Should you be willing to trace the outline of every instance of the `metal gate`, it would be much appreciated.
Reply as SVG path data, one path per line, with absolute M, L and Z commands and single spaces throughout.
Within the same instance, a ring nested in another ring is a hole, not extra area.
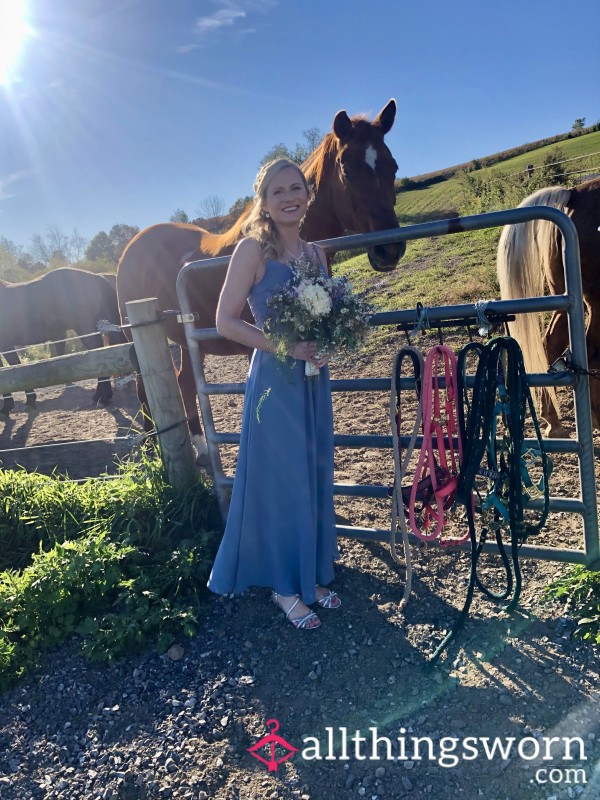
M 490 302 L 485 310 L 500 315 L 560 310 L 568 314 L 569 341 L 573 362 L 583 369 L 582 374 L 530 374 L 528 378 L 531 386 L 571 386 L 574 394 L 576 433 L 575 439 L 544 439 L 547 453 L 575 453 L 579 459 L 580 496 L 576 498 L 550 498 L 550 511 L 579 514 L 583 522 L 584 550 L 545 547 L 525 544 L 519 549 L 522 556 L 554 561 L 581 563 L 593 569 L 600 568 L 600 558 L 589 387 L 588 369 L 578 241 L 575 225 L 563 212 L 549 206 L 534 206 L 446 220 L 436 221 L 390 230 L 320 241 L 326 252 L 370 247 L 379 244 L 411 240 L 494 227 L 542 219 L 555 223 L 562 232 L 566 294 Z M 224 394 L 243 394 L 244 383 L 225 384 L 207 383 L 198 346 L 199 341 L 220 337 L 215 329 L 196 329 L 192 321 L 185 321 L 184 326 L 192 362 L 203 422 L 221 514 L 226 519 L 228 508 L 228 491 L 234 480 L 224 475 L 219 452 L 219 444 L 239 444 L 239 434 L 215 431 L 209 395 Z M 185 316 L 193 313 L 186 291 L 186 282 L 196 270 L 228 264 L 227 256 L 188 263 L 180 272 L 177 281 L 177 291 L 181 310 Z M 446 320 L 461 320 L 477 316 L 475 303 L 461 305 L 427 307 L 427 317 L 432 324 Z M 349 448 L 392 448 L 392 437 L 380 435 L 334 435 L 334 445 Z M 332 392 L 391 390 L 391 377 L 331 381 Z M 334 493 L 338 495 L 388 498 L 388 486 L 334 484 Z M 388 541 L 390 531 L 337 525 L 338 534 L 361 539 Z M 415 310 L 375 313 L 373 325 L 408 324 L 415 322 Z M 401 388 L 414 388 L 414 379 L 402 378 Z M 495 542 L 487 542 L 483 550 L 497 552 Z M 524 440 L 533 445 L 535 440 Z

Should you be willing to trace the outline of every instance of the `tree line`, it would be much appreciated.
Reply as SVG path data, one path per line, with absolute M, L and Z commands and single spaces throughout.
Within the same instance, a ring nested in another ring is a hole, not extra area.
M 140 230 L 138 226 L 121 223 L 112 226 L 108 232 L 101 230 L 89 242 L 74 229 L 72 233 L 67 233 L 58 226 L 50 226 L 44 234 L 38 233 L 31 236 L 27 249 L 0 234 L 0 279 L 10 282 L 21 282 L 58 267 L 72 266 L 94 272 L 114 272 L 125 247 Z M 248 196 L 238 198 L 227 211 L 224 199 L 213 193 L 201 200 L 192 217 L 183 209 L 177 208 L 169 218 L 169 222 L 192 223 L 214 232 L 225 230 L 235 222 L 252 198 Z M 313 127 L 303 132 L 304 142 L 289 148 L 283 143 L 275 144 L 261 159 L 259 166 L 274 158 L 285 157 L 300 165 L 318 145 L 324 136 L 318 129 Z

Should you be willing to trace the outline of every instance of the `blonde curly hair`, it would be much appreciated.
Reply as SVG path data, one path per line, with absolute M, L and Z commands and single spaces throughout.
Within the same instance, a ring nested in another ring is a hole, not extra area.
M 287 167 L 293 167 L 298 173 L 307 192 L 309 203 L 312 199 L 310 189 L 304 174 L 297 164 L 286 158 L 278 158 L 264 164 L 257 175 L 253 187 L 255 194 L 253 205 L 243 226 L 242 231 L 243 235 L 256 239 L 259 243 L 265 258 L 280 258 L 284 255 L 285 250 L 276 227 L 271 218 L 266 215 L 263 207 L 268 187 L 275 176 L 283 169 Z

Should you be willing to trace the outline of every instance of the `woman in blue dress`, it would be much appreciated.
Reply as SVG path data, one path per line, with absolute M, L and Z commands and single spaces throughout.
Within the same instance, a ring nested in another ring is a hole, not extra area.
M 309 188 L 299 167 L 287 159 L 278 159 L 263 166 L 256 179 L 254 205 L 244 228 L 246 238 L 240 241 L 232 256 L 217 310 L 217 330 L 227 338 L 255 348 L 246 387 L 238 460 L 227 523 L 207 586 L 217 594 L 237 594 L 252 586 L 271 587 L 273 599 L 296 628 L 315 629 L 322 624 L 310 604 L 337 609 L 341 604 L 338 594 L 326 587 L 334 578 L 333 561 L 338 557 L 333 504 L 333 421 L 327 357 L 317 356 L 315 342 L 298 342 L 290 351 L 286 364 L 274 356 L 275 346 L 262 332 L 266 320 L 277 311 L 266 304 L 269 298 L 292 278 L 291 263 L 303 255 L 317 261 L 324 271 L 325 259 L 323 249 L 300 239 L 300 226 L 309 203 Z M 240 316 L 247 300 L 257 324 L 245 323 Z M 305 379 L 305 365 L 307 361 L 319 368 L 318 378 Z

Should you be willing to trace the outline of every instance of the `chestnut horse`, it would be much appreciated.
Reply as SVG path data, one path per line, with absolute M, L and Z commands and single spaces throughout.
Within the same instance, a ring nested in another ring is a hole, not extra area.
M 0 353 L 9 365 L 18 365 L 20 361 L 18 353 L 13 349 L 64 338 L 66 331 L 72 330 L 80 336 L 96 332 L 97 321 L 104 319 L 116 324 L 120 322 L 116 293 L 110 282 L 100 275 L 73 268 L 58 268 L 30 281 L 12 284 L 0 280 Z M 109 378 L 99 378 L 93 401 L 107 405 L 113 396 Z M 102 346 L 102 337 L 100 333 L 81 339 L 87 350 Z M 11 395 L 5 395 L 0 413 L 8 415 L 15 406 Z M 57 341 L 54 346 L 57 356 L 65 353 L 65 342 Z M 27 405 L 34 408 L 36 396 L 34 392 L 27 392 Z M 123 340 L 122 334 L 109 334 L 110 341 L 116 343 Z
M 358 233 L 397 228 L 394 181 L 397 165 L 384 141 L 395 120 L 396 102 L 392 99 L 372 122 L 360 117 L 350 118 L 345 111 L 337 112 L 333 122 L 333 129 L 301 166 L 311 188 L 314 198 L 307 210 L 301 233 L 306 240 L 313 241 L 337 237 L 347 232 Z M 169 223 L 154 225 L 140 232 L 127 246 L 120 260 L 117 273 L 117 291 L 121 314 L 124 320 L 126 301 L 156 296 L 161 310 L 177 308 L 176 279 L 181 268 L 188 262 L 231 253 L 242 234 L 243 224 L 250 210 L 249 206 L 230 230 L 222 234 L 213 234 L 191 224 Z M 192 437 L 200 457 L 206 454 L 196 401 L 196 390 L 183 327 L 169 317 L 165 321 L 167 336 L 182 346 L 181 367 L 178 378 Z M 226 266 L 197 273 L 188 287 L 191 306 L 199 315 L 198 328 L 214 328 L 217 303 L 226 273 Z M 367 252 L 373 270 L 386 272 L 394 269 L 405 250 L 405 242 L 374 246 Z M 200 344 L 203 354 L 230 355 L 251 353 L 247 347 L 227 340 L 211 340 Z M 142 381 L 138 378 L 138 396 L 148 412 Z M 254 321 L 247 304 L 243 318 Z M 150 427 L 147 413 L 146 425 Z
M 538 296 L 544 294 L 544 280 L 552 294 L 565 293 L 564 268 L 562 254 L 562 236 L 558 227 L 551 222 L 537 220 L 526 223 L 506 226 L 501 234 L 497 256 L 497 269 L 502 299 Z M 600 256 L 600 178 L 593 178 L 571 189 L 562 187 L 548 187 L 535 192 L 520 203 L 520 207 L 540 205 L 552 206 L 565 212 L 572 220 L 578 233 L 580 252 L 583 296 L 586 312 L 586 344 L 590 369 L 600 369 L 600 282 L 599 278 Z M 521 313 L 511 325 L 511 331 L 522 347 L 528 372 L 543 372 L 568 348 L 568 322 L 566 313 L 555 311 L 543 336 L 539 315 Z M 546 436 L 568 436 L 559 421 L 559 411 L 555 390 L 542 390 L 541 395 L 541 416 L 548 424 Z M 592 423 L 595 428 L 600 428 L 600 381 L 592 380 L 590 384 Z

